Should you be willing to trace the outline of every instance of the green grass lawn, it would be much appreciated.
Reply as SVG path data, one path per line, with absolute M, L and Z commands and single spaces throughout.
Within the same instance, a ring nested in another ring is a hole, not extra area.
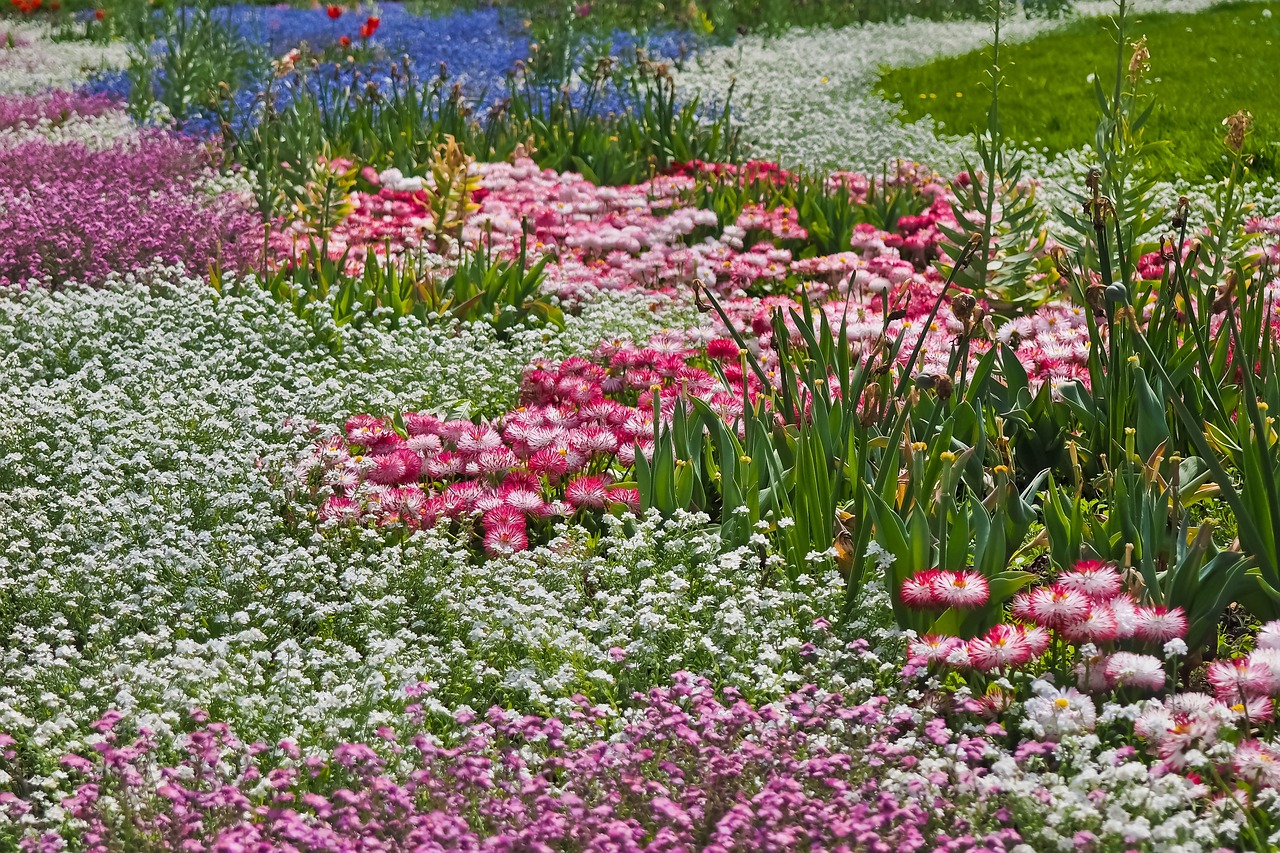
M 1161 178 L 1219 176 L 1225 171 L 1222 118 L 1242 108 L 1250 111 L 1256 118 L 1249 146 L 1256 174 L 1280 177 L 1280 3 L 1236 3 L 1193 14 L 1152 14 L 1128 21 L 1126 42 L 1146 34 L 1151 55 L 1150 90 L 1156 94 L 1156 107 L 1145 132 L 1148 140 L 1168 140 L 1151 157 L 1151 166 Z M 1001 127 L 1006 135 L 1023 144 L 1057 153 L 1092 143 L 1100 111 L 1090 74 L 1097 74 L 1108 94 L 1114 85 L 1116 57 L 1112 25 L 1105 19 L 1085 19 L 1031 41 L 1001 49 L 1006 83 L 1001 90 Z M 987 122 L 990 50 L 942 60 L 922 67 L 888 70 L 880 81 L 887 97 L 901 102 L 908 120 L 932 115 L 947 133 L 966 135 Z

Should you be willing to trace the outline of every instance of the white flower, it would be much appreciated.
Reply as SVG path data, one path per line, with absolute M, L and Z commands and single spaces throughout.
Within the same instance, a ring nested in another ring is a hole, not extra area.
M 1032 687 L 1039 694 L 1025 701 L 1024 706 L 1028 719 L 1042 736 L 1057 739 L 1063 736 L 1092 731 L 1097 722 L 1097 711 L 1092 698 L 1073 688 L 1059 689 L 1043 681 L 1037 681 Z

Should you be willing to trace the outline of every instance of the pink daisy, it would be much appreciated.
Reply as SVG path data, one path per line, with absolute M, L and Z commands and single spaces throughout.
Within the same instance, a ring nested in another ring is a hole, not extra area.
M 1082 619 L 1062 627 L 1062 635 L 1073 642 L 1085 642 L 1102 643 L 1114 641 L 1121 634 L 1116 616 L 1109 606 L 1101 604 L 1094 604 Z
M 957 637 L 933 634 L 929 634 L 911 642 L 909 646 L 909 655 L 912 661 L 927 662 L 933 662 L 946 661 L 952 652 L 960 646 L 964 645 L 964 641 Z
M 1117 652 L 1105 660 L 1105 674 L 1108 681 L 1115 686 L 1130 686 L 1145 690 L 1158 690 L 1164 686 L 1166 678 L 1162 662 L 1153 656 L 1128 652 Z
M 1280 754 L 1275 748 L 1254 739 L 1238 743 L 1233 760 L 1233 766 L 1238 775 L 1256 786 L 1274 788 L 1280 787 Z
M 1274 620 L 1264 624 L 1257 635 L 1256 644 L 1258 648 L 1280 649 L 1280 620 Z
M 1122 579 L 1114 567 L 1095 561 L 1083 561 L 1075 565 L 1074 570 L 1059 577 L 1057 583 L 1064 588 L 1078 591 L 1095 600 L 1105 600 L 1114 597 L 1120 593 L 1122 586 Z
M 935 600 L 942 606 L 963 609 L 979 607 L 989 600 L 989 587 L 986 579 L 980 574 L 970 571 L 955 572 L 941 571 L 935 576 L 931 583 Z
M 1188 627 L 1187 618 L 1182 608 L 1176 607 L 1171 609 L 1161 606 L 1138 608 L 1135 623 L 1135 635 L 1144 640 L 1162 644 L 1170 640 L 1184 638 Z
M 1238 658 L 1233 660 L 1212 662 L 1207 669 L 1206 678 L 1214 688 L 1219 699 L 1230 704 L 1246 700 L 1251 697 L 1272 695 L 1279 685 L 1276 673 L 1264 663 L 1252 661 L 1248 658 Z
M 940 572 L 936 569 L 930 569 L 918 573 L 902 582 L 901 595 L 903 603 L 912 608 L 919 609 L 931 609 L 940 606 L 933 581 Z
M 1051 629 L 1059 629 L 1079 621 L 1088 615 L 1090 607 L 1088 598 L 1082 592 L 1055 585 L 1051 587 L 1042 587 L 1031 591 L 1020 610 L 1024 610 L 1029 618 L 1040 626 Z
M 1016 667 L 1025 663 L 1031 658 L 1031 649 L 1025 637 L 1014 627 L 1004 624 L 998 624 L 981 637 L 970 640 L 967 645 L 969 659 L 972 666 L 983 671 Z
M 565 489 L 565 500 L 575 509 L 591 508 L 596 509 L 603 508 L 608 500 L 606 479 L 599 476 L 580 476 L 569 482 Z

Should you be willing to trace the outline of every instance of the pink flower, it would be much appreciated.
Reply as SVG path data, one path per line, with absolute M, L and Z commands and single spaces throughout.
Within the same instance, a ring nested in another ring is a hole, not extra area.
M 597 509 L 604 508 L 608 499 L 607 482 L 602 476 L 580 476 L 569 482 L 565 489 L 565 499 L 574 509 L 579 510 L 586 508 Z
M 1162 644 L 1170 640 L 1184 638 L 1186 634 L 1188 623 L 1185 613 L 1179 606 L 1169 609 L 1162 606 L 1138 608 L 1135 623 L 1135 636 L 1151 642 Z
M 989 600 L 989 588 L 986 578 L 976 572 L 970 571 L 955 572 L 941 571 L 932 579 L 931 585 L 935 601 L 943 606 L 964 609 L 979 607 Z
M 1162 662 L 1153 656 L 1128 652 L 1117 652 L 1106 659 L 1104 672 L 1108 681 L 1115 686 L 1131 686 L 1146 690 L 1157 690 L 1163 687 L 1165 682 L 1165 674 Z
M 1237 658 L 1229 661 L 1214 661 L 1208 667 L 1206 678 L 1213 687 L 1219 699 L 1230 704 L 1257 696 L 1267 696 L 1275 693 L 1280 685 L 1280 677 L 1266 664 L 1253 661 L 1249 658 Z
M 937 662 L 946 661 L 953 651 L 965 643 L 962 639 L 952 636 L 930 634 L 911 642 L 908 650 L 910 660 L 914 662 Z
M 1280 620 L 1274 620 L 1264 624 L 1257 635 L 1256 644 L 1258 648 L 1276 649 L 1280 649 Z
M 1051 587 L 1042 587 L 1016 597 L 1014 603 L 1014 614 L 1020 618 L 1027 618 L 1045 628 L 1058 629 L 1079 621 L 1088 615 L 1090 608 L 1088 598 L 1079 591 L 1055 585 Z
M 980 670 L 987 671 L 1017 667 L 1029 661 L 1031 657 L 1031 648 L 1024 635 L 1011 625 L 997 624 L 981 637 L 970 640 L 967 645 L 969 659 L 972 666 Z
M 737 343 L 733 340 L 729 338 L 717 338 L 707 343 L 707 353 L 710 358 L 718 360 L 737 360 L 739 356 L 739 348 Z
M 486 513 L 482 521 L 484 532 L 483 545 L 487 555 L 493 557 L 510 555 L 527 549 L 529 545 L 524 517 L 520 513 L 505 507 L 498 507 Z
M 330 496 L 318 513 L 320 520 L 325 521 L 351 522 L 359 518 L 361 514 L 359 505 L 349 498 L 337 496 Z
M 917 573 L 903 582 L 901 592 L 903 603 L 912 608 L 919 609 L 931 609 L 939 606 L 933 582 L 935 577 L 941 573 L 936 569 L 931 569 Z
M 1237 745 L 1233 761 L 1233 767 L 1238 775 L 1256 786 L 1274 788 L 1280 787 L 1280 754 L 1275 748 L 1255 740 L 1247 740 Z
M 1115 614 L 1108 605 L 1094 604 L 1083 618 L 1067 625 L 1062 628 L 1062 635 L 1073 642 L 1090 642 L 1094 643 L 1115 641 L 1120 635 L 1120 627 Z
M 1076 590 L 1095 600 L 1104 600 L 1112 598 L 1120 593 L 1122 586 L 1122 579 L 1114 567 L 1097 561 L 1083 561 L 1076 564 L 1073 571 L 1064 574 L 1058 578 L 1057 584 L 1065 589 Z

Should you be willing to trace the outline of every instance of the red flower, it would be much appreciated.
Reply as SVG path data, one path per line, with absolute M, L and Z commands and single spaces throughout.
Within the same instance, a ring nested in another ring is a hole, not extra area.
M 352 43 L 350 37 L 343 35 L 345 36 L 340 37 L 339 42 L 340 46 L 344 48 L 350 47 Z
M 329 18 L 335 20 L 341 17 L 342 11 L 341 7 L 335 4 L 329 4 L 326 10 Z
M 100 21 L 104 20 L 106 16 L 106 10 L 102 9 L 95 9 L 94 16 L 95 20 Z
M 360 35 L 362 39 L 367 39 L 374 35 L 380 24 L 380 19 L 370 15 L 360 29 Z

